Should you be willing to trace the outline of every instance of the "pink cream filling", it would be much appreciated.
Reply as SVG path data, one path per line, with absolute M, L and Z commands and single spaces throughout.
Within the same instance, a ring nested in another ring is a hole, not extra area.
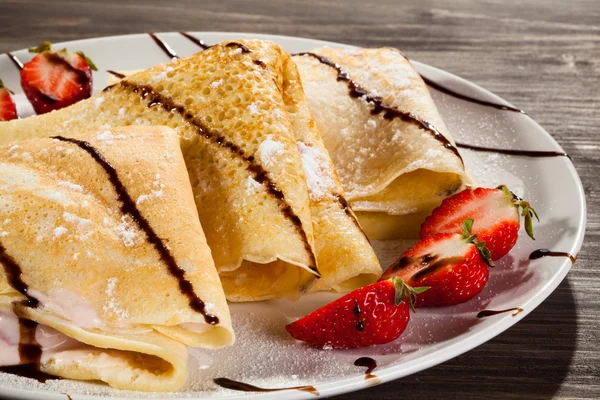
M 21 363 L 19 352 L 20 330 L 19 323 L 19 319 L 9 308 L 0 308 L 0 366 L 6 366 L 17 365 Z M 41 362 L 43 363 L 52 358 L 57 358 L 61 353 L 73 350 L 81 350 L 86 353 L 85 349 L 91 349 L 92 347 L 80 342 L 61 333 L 50 327 L 39 324 L 36 328 L 36 339 L 42 350 Z

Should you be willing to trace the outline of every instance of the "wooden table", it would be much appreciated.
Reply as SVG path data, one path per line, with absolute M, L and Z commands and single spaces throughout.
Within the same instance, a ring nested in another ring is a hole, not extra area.
M 57 42 L 81 38 L 152 31 L 236 31 L 292 35 L 342 42 L 364 46 L 393 46 L 401 49 L 411 58 L 445 69 L 486 87 L 521 108 L 548 130 L 571 156 L 584 184 L 589 208 L 585 243 L 573 270 L 552 295 L 533 312 L 511 329 L 485 344 L 446 363 L 406 378 L 341 397 L 363 399 L 409 398 L 413 399 L 565 399 L 600 398 L 600 177 L 600 16 L 600 2 L 596 0 L 532 0 L 521 2 L 500 0 L 474 1 L 468 0 L 438 1 L 432 0 L 396 1 L 391 0 L 333 1 L 315 0 L 287 3 L 276 1 L 175 1 L 155 0 L 140 2 L 121 0 L 83 1 L 0 0 L 0 52 L 32 46 L 46 40 Z

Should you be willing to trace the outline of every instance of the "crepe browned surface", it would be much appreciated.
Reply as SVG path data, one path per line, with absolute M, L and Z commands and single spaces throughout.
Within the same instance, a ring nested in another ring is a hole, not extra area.
M 129 76 L 92 98 L 51 114 L 0 124 L 0 142 L 21 139 L 28 135 L 49 136 L 66 127 L 161 124 L 169 126 L 179 133 L 199 215 L 228 299 L 234 301 L 250 301 L 297 295 L 314 287 L 319 271 L 324 278 L 317 288 L 340 288 L 347 280 L 372 281 L 381 271 L 369 244 L 354 221 L 351 211 L 347 212 L 334 195 L 344 195 L 334 172 L 334 185 L 324 201 L 311 199 L 298 141 L 321 150 L 319 135 L 311 119 L 294 64 L 288 54 L 270 41 L 240 40 L 222 43 L 186 59 L 176 60 Z M 327 153 L 323 152 L 323 161 L 327 168 L 331 167 Z
M 336 167 L 348 198 L 369 236 L 376 239 L 415 236 L 424 217 L 447 196 L 460 190 L 471 181 L 454 146 L 454 142 L 442 120 L 424 82 L 406 58 L 398 51 L 390 48 L 370 49 L 346 49 L 321 48 L 311 51 L 338 65 L 338 69 L 308 54 L 295 56 L 310 107 L 324 142 Z M 353 81 L 339 79 L 341 71 Z M 377 99 L 383 107 L 378 108 L 371 99 Z M 440 136 L 428 129 L 424 125 L 431 126 Z M 395 113 L 404 117 L 390 117 Z M 361 93 L 351 93 L 353 88 Z
M 0 147 L 0 238 L 3 266 L 0 270 L 0 308 L 13 310 L 20 318 L 29 319 L 57 331 L 76 342 L 75 349 L 42 358 L 41 371 L 73 379 L 102 380 L 117 388 L 139 390 L 165 391 L 180 388 L 186 380 L 187 345 L 214 348 L 232 345 L 233 335 L 228 308 L 223 290 L 199 221 L 177 133 L 167 127 L 129 127 L 99 130 L 89 134 L 64 129 L 61 137 L 21 141 Z M 205 313 L 218 317 L 218 323 L 210 322 L 196 307 L 192 308 L 190 298 L 181 288 L 181 280 L 190 283 L 193 293 L 205 303 Z M 11 260 L 20 267 L 22 280 L 28 287 L 26 294 L 40 302 L 37 307 L 20 303 L 27 298 L 11 277 Z M 182 278 L 176 277 L 150 237 L 150 229 L 182 272 Z M 147 222 L 149 229 L 142 226 L 141 219 Z M 140 211 L 137 218 L 130 208 Z

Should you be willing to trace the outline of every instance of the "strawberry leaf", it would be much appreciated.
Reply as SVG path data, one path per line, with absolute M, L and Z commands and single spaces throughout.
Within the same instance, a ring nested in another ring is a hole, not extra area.
M 471 235 L 473 223 L 474 222 L 473 219 L 469 219 L 471 218 L 464 220 L 463 231 L 463 237 L 468 237 Z
M 77 51 L 76 54 L 77 54 L 83 58 L 84 60 L 93 71 L 98 71 L 97 67 L 96 66 L 92 60 L 87 56 L 85 55 L 83 51 Z
M 14 92 L 6 87 L 5 86 L 2 80 L 0 78 L 0 90 L 2 89 L 6 89 L 10 94 L 14 94 Z
M 397 277 L 392 278 L 392 282 L 395 288 L 395 305 L 398 305 L 404 301 L 408 301 L 409 306 L 413 312 L 416 312 L 415 303 L 416 303 L 417 295 L 424 292 L 431 287 L 422 287 L 412 288 L 405 282 L 401 278 Z
M 493 268 L 495 265 L 492 260 L 490 251 L 487 247 L 484 241 L 474 241 L 474 245 L 475 244 L 480 255 L 484 261 L 487 265 Z
M 514 203 L 517 208 L 521 207 L 521 214 L 524 218 L 525 229 L 528 235 L 531 239 L 535 240 L 533 228 L 533 217 L 535 216 L 538 222 L 540 221 L 539 217 L 536 211 L 531 206 L 529 203 L 523 200 L 518 200 L 514 202 Z
M 467 243 L 471 243 L 475 245 L 480 255 L 486 264 L 491 267 L 495 267 L 491 257 L 491 252 L 487 247 L 485 241 L 477 241 L 477 234 L 471 235 L 471 229 L 474 222 L 473 219 L 468 219 L 464 221 L 463 229 L 463 233 L 462 237 Z
M 47 51 L 51 51 L 51 43 L 48 41 L 44 41 L 43 43 L 36 47 L 29 48 L 29 52 L 32 53 L 41 53 Z
M 522 210 L 521 214 L 524 218 L 525 229 L 528 235 L 535 241 L 533 230 L 533 217 L 534 215 L 539 223 L 540 221 L 539 216 L 533 207 L 528 203 L 512 192 L 504 185 L 501 185 L 497 187 L 498 190 L 502 190 L 505 194 L 511 198 L 514 205 L 517 209 L 521 208 Z

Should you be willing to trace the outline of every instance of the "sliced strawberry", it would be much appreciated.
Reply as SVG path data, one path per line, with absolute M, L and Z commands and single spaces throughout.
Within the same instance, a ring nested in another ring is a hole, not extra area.
M 6 88 L 0 79 L 0 121 L 8 121 L 17 118 L 17 113 L 16 106 L 11 96 L 13 92 Z
M 322 307 L 285 327 L 292 337 L 318 347 L 347 348 L 355 348 L 391 342 L 396 339 L 404 332 L 410 318 L 409 311 L 413 306 L 417 293 L 423 292 L 427 288 L 419 288 L 413 289 L 408 286 L 399 278 L 388 279 L 358 289 Z
M 397 275 L 411 287 L 426 286 L 430 289 L 417 297 L 416 306 L 437 306 L 454 305 L 468 301 L 481 292 L 488 280 L 489 274 L 489 267 L 493 265 L 489 252 L 484 243 L 477 241 L 477 236 L 470 233 L 474 221 L 469 219 L 464 222 L 462 234 L 443 233 L 426 238 L 417 243 L 414 247 L 406 251 L 403 256 L 390 266 L 382 276 L 381 280 L 389 279 Z
M 519 207 L 523 216 L 527 234 L 534 240 L 533 227 L 533 216 L 539 219 L 535 211 L 528 202 L 516 197 L 506 186 L 502 185 L 497 188 L 486 188 L 466 189 L 450 197 L 446 198 L 438 208 L 434 209 L 431 215 L 426 219 L 421 228 L 420 235 L 422 239 L 441 233 L 460 233 L 465 219 L 474 219 L 473 233 L 477 234 L 478 240 L 485 242 L 487 247 L 490 251 L 492 260 L 496 260 L 507 254 L 516 243 L 520 226 Z
M 24 92 L 38 114 L 44 113 L 68 106 L 91 96 L 92 88 L 92 69 L 97 70 L 94 64 L 81 52 L 73 53 L 65 49 L 55 52 L 51 50 L 50 42 L 45 42 L 36 48 L 30 48 L 30 52 L 39 53 L 30 62 L 25 63 L 21 72 L 21 84 Z

